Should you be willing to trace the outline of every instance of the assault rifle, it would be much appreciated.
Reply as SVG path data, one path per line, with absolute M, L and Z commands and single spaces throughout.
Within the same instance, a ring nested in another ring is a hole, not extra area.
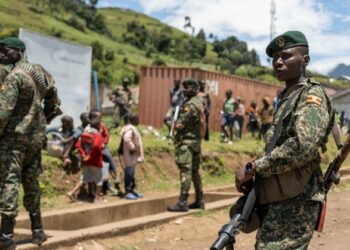
M 219 232 L 219 236 L 209 250 L 222 250 L 225 246 L 227 250 L 234 250 L 235 236 L 237 235 L 246 227 L 250 219 L 252 212 L 255 207 L 256 199 L 257 198 L 254 186 L 249 193 L 244 205 L 242 212 L 238 212 L 234 213 L 231 217 L 232 218 L 230 222 L 222 227 L 222 228 Z M 350 152 L 350 135 L 345 142 L 342 148 L 338 151 L 337 155 L 334 159 L 330 164 L 324 176 L 324 186 L 326 195 L 333 183 L 337 185 L 340 181 L 339 170 L 342 164 L 349 154 Z M 320 232 L 322 232 L 323 226 L 325 221 L 326 199 L 321 210 L 319 216 L 315 229 Z M 257 185 L 256 180 L 253 185 Z
M 209 250 L 222 250 L 225 246 L 227 250 L 234 250 L 235 236 L 239 234 L 241 230 L 245 228 L 249 220 L 253 210 L 255 206 L 256 198 L 255 188 L 252 188 L 248 195 L 243 208 L 242 212 L 234 213 L 231 220 L 228 224 L 225 224 L 219 232 L 219 236 L 218 237 Z
M 330 163 L 328 168 L 324 176 L 324 185 L 326 196 L 329 191 L 333 183 L 337 186 L 339 184 L 340 180 L 339 170 L 342 164 L 349 154 L 350 152 L 350 137 L 349 135 L 342 147 L 341 147 L 333 161 Z M 322 232 L 323 231 L 323 227 L 325 220 L 326 211 L 327 199 L 325 199 L 321 210 L 319 214 L 318 220 L 315 228 L 318 232 Z
M 176 106 L 174 114 L 172 121 L 171 128 L 169 133 L 169 137 L 172 138 L 174 136 L 174 132 L 177 119 L 178 119 L 180 108 L 180 106 Z

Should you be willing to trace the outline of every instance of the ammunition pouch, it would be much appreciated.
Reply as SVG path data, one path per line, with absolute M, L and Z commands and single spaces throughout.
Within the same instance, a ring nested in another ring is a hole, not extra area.
M 309 165 L 304 167 L 298 168 L 279 175 L 273 175 L 269 177 L 265 178 L 261 177 L 261 182 L 259 196 L 259 204 L 264 205 L 270 203 L 281 201 L 292 198 L 296 197 L 304 191 L 306 185 L 309 181 L 314 171 L 313 166 Z

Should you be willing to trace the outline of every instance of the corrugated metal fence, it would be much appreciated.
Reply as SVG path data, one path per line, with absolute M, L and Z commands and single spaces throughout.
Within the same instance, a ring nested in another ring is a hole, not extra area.
M 155 67 L 143 67 L 141 70 L 140 80 L 139 111 L 140 120 L 142 124 L 149 125 L 159 128 L 163 126 L 163 119 L 169 107 L 170 91 L 173 85 L 174 79 L 182 79 L 191 78 L 205 81 L 210 90 L 212 103 L 210 115 L 210 130 L 220 130 L 220 113 L 225 97 L 225 91 L 230 88 L 233 92 L 233 98 L 240 96 L 247 109 L 252 101 L 256 101 L 260 107 L 264 96 L 268 96 L 272 99 L 276 94 L 279 87 L 259 81 L 236 76 L 213 72 L 196 68 Z

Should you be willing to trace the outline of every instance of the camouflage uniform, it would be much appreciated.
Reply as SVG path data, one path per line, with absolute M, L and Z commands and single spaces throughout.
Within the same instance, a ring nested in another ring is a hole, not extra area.
M 307 249 L 308 244 L 311 239 L 321 205 L 325 198 L 323 184 L 322 171 L 320 167 L 320 157 L 318 149 L 325 144 L 333 123 L 333 111 L 329 99 L 320 85 L 307 80 L 307 82 L 295 85 L 285 90 L 281 94 L 282 98 L 275 114 L 273 124 L 267 133 L 267 144 L 270 141 L 275 131 L 276 125 L 291 93 L 300 88 L 304 89 L 296 96 L 294 96 L 289 109 L 284 117 L 281 134 L 272 153 L 255 160 L 257 173 L 263 178 L 267 178 L 275 175 L 277 176 L 299 168 L 310 168 L 312 174 L 305 187 L 303 192 L 296 197 L 271 203 L 265 206 L 267 210 L 259 230 L 256 237 L 255 249 Z M 282 186 L 288 186 L 288 183 L 281 183 Z M 298 180 L 289 180 L 293 182 Z
M 122 118 L 126 124 L 126 119 L 127 115 L 130 111 L 130 109 L 128 106 L 131 100 L 131 96 L 132 94 L 130 90 L 128 89 L 123 89 L 119 88 L 112 92 L 113 99 L 112 100 L 115 104 L 113 115 L 113 122 L 117 128 L 120 124 Z
M 0 85 L 0 186 L 0 212 L 1 216 L 15 217 L 18 213 L 18 205 L 17 205 L 19 185 L 22 182 L 24 190 L 24 205 L 27 211 L 34 214 L 40 211 L 40 193 L 39 184 L 37 178 L 42 172 L 41 161 L 41 152 L 43 141 L 45 137 L 45 129 L 46 123 L 44 114 L 42 111 L 40 93 L 37 88 L 31 77 L 20 70 L 16 70 L 18 66 L 28 63 L 23 60 L 16 63 L 14 68 L 11 72 Z M 39 70 L 39 66 L 35 66 Z
M 182 129 L 176 129 L 175 140 L 176 145 L 175 150 L 175 160 L 180 170 L 181 190 L 181 194 L 188 194 L 191 184 L 192 179 L 196 193 L 202 192 L 202 187 L 201 178 L 199 172 L 201 148 L 200 141 L 200 113 L 203 109 L 202 105 L 201 100 L 198 96 L 194 96 L 185 102 L 181 108 L 179 113 L 179 117 L 176 124 L 184 125 Z
M 10 72 L 11 70 L 10 66 L 6 65 L 0 64 L 0 83 L 3 82 L 3 81 Z

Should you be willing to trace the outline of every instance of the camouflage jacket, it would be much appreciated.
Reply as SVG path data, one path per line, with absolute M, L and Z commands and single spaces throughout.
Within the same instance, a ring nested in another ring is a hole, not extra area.
M 328 136 L 331 131 L 334 120 L 334 114 L 330 100 L 322 88 L 318 83 L 307 80 L 306 82 L 292 86 L 291 88 L 284 90 L 281 94 L 281 100 L 274 115 L 273 124 L 267 133 L 267 145 L 272 138 L 278 121 L 287 101 L 293 92 L 300 88 L 304 89 L 293 99 L 283 119 L 282 130 L 279 138 L 274 149 L 269 155 L 265 155 L 255 161 L 258 174 L 263 177 L 269 177 L 273 175 L 279 175 L 300 168 L 312 168 L 313 173 L 303 192 L 311 199 L 320 201 L 324 198 L 322 172 L 320 168 L 320 159 L 319 148 L 323 146 L 327 141 Z M 289 180 L 293 182 L 298 180 Z
M 181 129 L 179 128 L 176 129 L 175 137 L 175 141 L 178 145 L 185 141 L 200 142 L 200 113 L 203 109 L 202 103 L 200 97 L 195 96 L 185 101 L 180 109 L 179 116 L 176 122 L 177 125 L 180 125 Z
M 46 124 L 44 115 L 42 110 L 40 93 L 37 88 L 32 78 L 27 74 L 20 70 L 16 70 L 17 67 L 23 64 L 30 64 L 24 60 L 21 60 L 15 64 L 13 69 L 0 85 L 0 136 L 3 141 L 3 139 L 11 141 L 36 143 L 41 142 L 45 135 L 45 128 Z
M 7 65 L 0 64 L 0 83 L 3 82 L 3 81 L 10 72 L 11 71 L 11 67 Z
M 115 106 L 125 106 L 129 104 L 131 100 L 132 96 L 131 90 L 127 89 L 118 88 L 112 92 L 112 100 L 115 104 Z

